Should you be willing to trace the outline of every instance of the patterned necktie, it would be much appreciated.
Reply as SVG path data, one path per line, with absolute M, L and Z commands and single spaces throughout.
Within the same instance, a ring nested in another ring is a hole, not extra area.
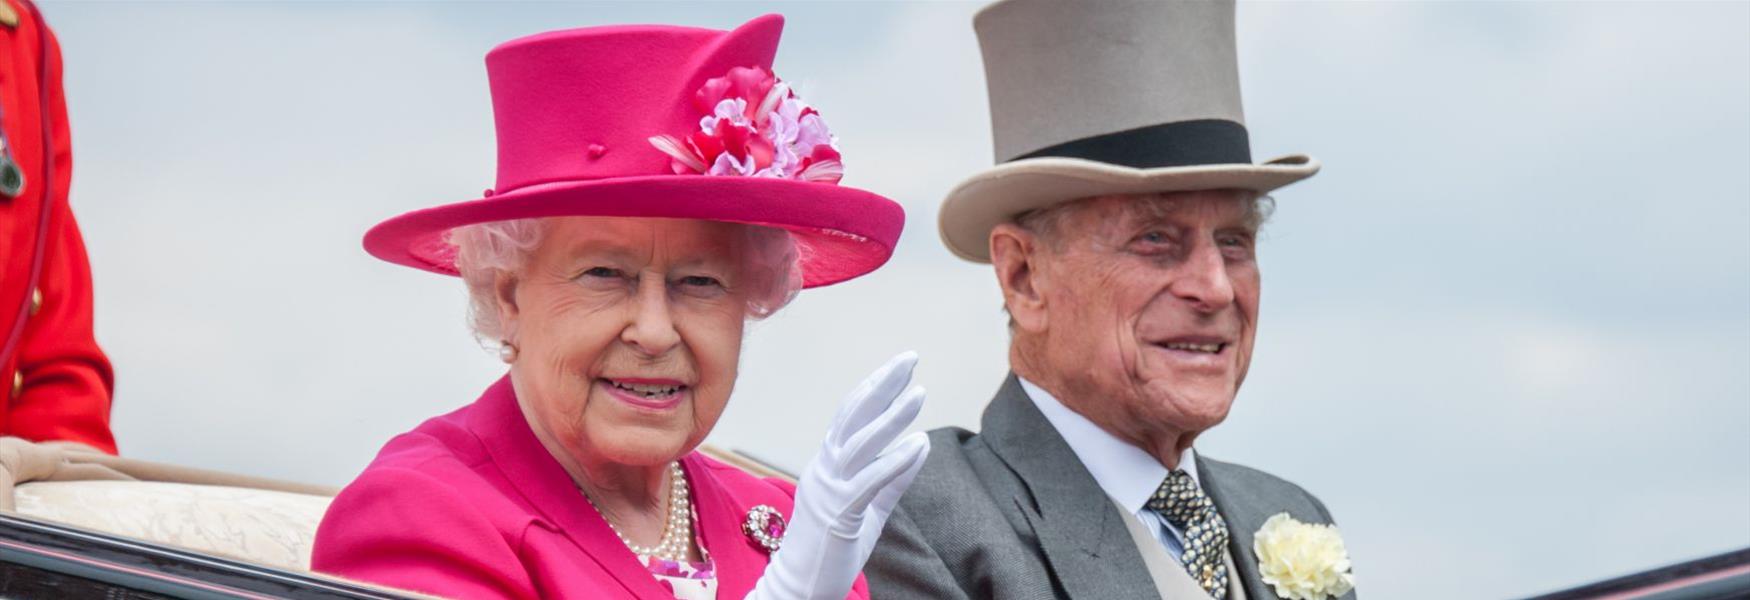
M 1228 573 L 1223 558 L 1223 551 L 1229 540 L 1229 534 L 1225 523 L 1214 505 L 1191 476 L 1183 470 L 1173 470 L 1147 503 L 1147 508 L 1156 512 L 1181 533 L 1185 542 L 1181 562 L 1189 574 L 1214 598 L 1225 598 L 1228 582 Z

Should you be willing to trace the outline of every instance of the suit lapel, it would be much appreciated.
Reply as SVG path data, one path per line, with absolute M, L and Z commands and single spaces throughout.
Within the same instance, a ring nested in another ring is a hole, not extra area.
M 490 387 L 481 401 L 481 409 L 471 427 L 503 474 L 525 501 L 592 560 L 624 587 L 626 593 L 636 598 L 672 600 L 672 594 L 665 593 L 649 572 L 624 545 L 605 520 L 588 503 L 563 468 L 537 439 L 518 405 L 510 380 L 507 376 Z
M 1012 500 L 1032 529 L 1059 583 L 1070 598 L 1083 599 L 1126 597 L 1155 598 L 1156 589 L 1117 509 L 1063 439 L 1022 390 L 1015 375 L 1010 375 L 986 410 L 980 435 L 994 452 L 1019 477 L 1032 498 L 1017 497 Z

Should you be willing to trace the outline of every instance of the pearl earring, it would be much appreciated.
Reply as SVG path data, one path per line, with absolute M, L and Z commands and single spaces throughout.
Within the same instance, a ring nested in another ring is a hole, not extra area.
M 517 358 L 518 354 L 518 350 L 514 345 L 507 341 L 502 341 L 499 350 L 499 358 L 506 363 L 513 363 Z

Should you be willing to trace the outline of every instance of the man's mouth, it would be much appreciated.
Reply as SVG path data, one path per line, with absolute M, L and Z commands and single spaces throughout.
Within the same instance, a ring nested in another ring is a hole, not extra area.
M 1212 338 L 1204 339 L 1179 339 L 1157 342 L 1156 345 L 1169 350 L 1208 354 L 1220 354 L 1230 343 L 1221 340 Z
M 1159 345 L 1170 350 L 1176 350 L 1212 354 L 1218 354 L 1225 348 L 1227 344 L 1222 342 L 1206 343 L 1184 342 L 1168 342 L 1159 344 Z

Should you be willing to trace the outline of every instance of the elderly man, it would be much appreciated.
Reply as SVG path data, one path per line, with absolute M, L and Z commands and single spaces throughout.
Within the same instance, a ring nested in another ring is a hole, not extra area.
M 1263 472 L 1199 456 L 1193 449 L 1198 435 L 1223 421 L 1248 370 L 1257 330 L 1260 290 L 1256 234 L 1271 205 L 1267 192 L 1316 173 L 1318 162 L 1300 155 L 1253 163 L 1240 109 L 1231 2 L 1077 2 L 1010 0 L 985 8 L 974 20 L 984 54 L 999 165 L 964 182 L 947 197 L 939 217 L 943 241 L 956 255 L 993 266 L 1010 319 L 1010 375 L 985 410 L 980 434 L 954 428 L 932 431 L 932 454 L 890 520 L 867 571 L 876 598 L 1354 598 L 1348 559 L 1326 508 L 1305 490 Z

